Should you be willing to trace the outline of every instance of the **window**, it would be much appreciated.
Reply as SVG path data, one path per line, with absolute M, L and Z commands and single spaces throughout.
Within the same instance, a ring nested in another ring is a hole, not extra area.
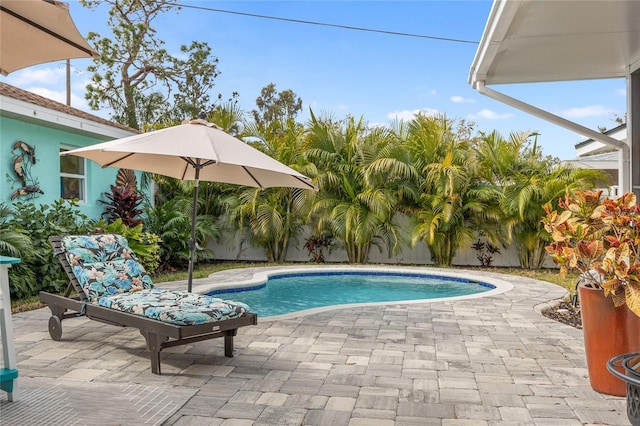
M 83 158 L 74 156 L 60 156 L 60 166 L 61 198 L 68 200 L 77 199 L 80 201 L 85 201 L 86 197 L 85 189 L 86 175 L 85 161 Z M 68 151 L 68 149 L 61 148 L 60 152 Z

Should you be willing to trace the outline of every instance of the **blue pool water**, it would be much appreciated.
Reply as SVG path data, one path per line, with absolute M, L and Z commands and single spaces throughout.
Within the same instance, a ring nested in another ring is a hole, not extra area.
M 215 291 L 208 294 L 221 298 L 243 302 L 249 305 L 252 311 L 263 317 L 280 315 L 314 308 L 345 304 L 404 301 L 440 298 L 468 295 L 488 291 L 496 287 L 492 285 L 463 279 L 422 274 L 400 273 L 362 272 L 350 271 L 348 272 L 317 272 L 291 273 L 269 277 L 267 283 L 247 289 L 228 289 Z

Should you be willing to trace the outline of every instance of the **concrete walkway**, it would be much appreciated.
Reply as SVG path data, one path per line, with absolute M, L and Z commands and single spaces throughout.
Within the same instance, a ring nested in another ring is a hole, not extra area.
M 512 283 L 513 289 L 503 294 L 464 300 L 344 308 L 307 315 L 273 320 L 260 319 L 257 326 L 241 328 L 235 340 L 235 358 L 224 358 L 221 338 L 163 350 L 162 376 L 152 375 L 144 339 L 136 329 L 123 329 L 80 318 L 64 320 L 62 341 L 51 341 L 47 330 L 48 308 L 13 316 L 19 372 L 17 401 L 9 403 L 4 392 L 0 392 L 0 423 L 4 425 L 230 425 L 350 425 L 572 425 L 593 424 L 628 425 L 624 399 L 602 395 L 590 389 L 584 355 L 582 331 L 543 317 L 535 308 L 564 296 L 564 290 L 552 284 L 509 275 L 468 273 L 481 280 L 488 277 Z M 244 280 L 259 269 L 224 271 L 195 283 L 194 291 L 216 282 Z M 184 281 L 160 285 L 172 288 L 186 288 Z M 436 273 L 433 268 L 411 268 Z

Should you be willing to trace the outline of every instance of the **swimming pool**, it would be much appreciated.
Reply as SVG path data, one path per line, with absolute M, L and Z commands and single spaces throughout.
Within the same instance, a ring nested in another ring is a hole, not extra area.
M 360 305 L 382 304 L 395 302 L 412 303 L 448 299 L 456 299 L 480 296 L 484 293 L 494 293 L 498 287 L 505 291 L 504 286 L 497 286 L 491 283 L 467 278 L 463 276 L 434 274 L 404 270 L 392 270 L 344 268 L 336 270 L 329 270 L 316 269 L 274 272 L 267 275 L 265 279 L 235 287 L 231 286 L 206 292 L 216 297 L 244 302 L 262 318 L 278 316 L 294 313 L 308 313 L 326 309 L 330 307 L 335 308 L 356 304 Z

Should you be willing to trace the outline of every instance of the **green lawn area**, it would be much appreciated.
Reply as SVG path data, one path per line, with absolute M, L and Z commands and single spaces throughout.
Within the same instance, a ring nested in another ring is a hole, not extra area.
M 485 267 L 487 268 L 468 266 L 454 269 L 467 269 L 477 271 L 483 271 L 499 273 L 522 276 L 539 280 L 550 282 L 561 286 L 567 289 L 572 294 L 575 290 L 575 285 L 577 281 L 577 275 L 569 275 L 562 277 L 558 270 L 553 269 L 533 270 L 528 270 L 517 268 Z M 226 262 L 222 263 L 197 265 L 193 275 L 194 279 L 200 278 L 204 278 L 215 272 L 229 269 L 255 267 L 293 265 L 297 265 L 293 263 L 281 264 L 269 263 Z M 12 300 L 11 304 L 13 313 L 23 312 L 43 307 L 37 296 L 17 301 Z M 165 273 L 153 277 L 153 281 L 156 283 L 187 279 L 188 273 L 182 270 L 177 272 Z

